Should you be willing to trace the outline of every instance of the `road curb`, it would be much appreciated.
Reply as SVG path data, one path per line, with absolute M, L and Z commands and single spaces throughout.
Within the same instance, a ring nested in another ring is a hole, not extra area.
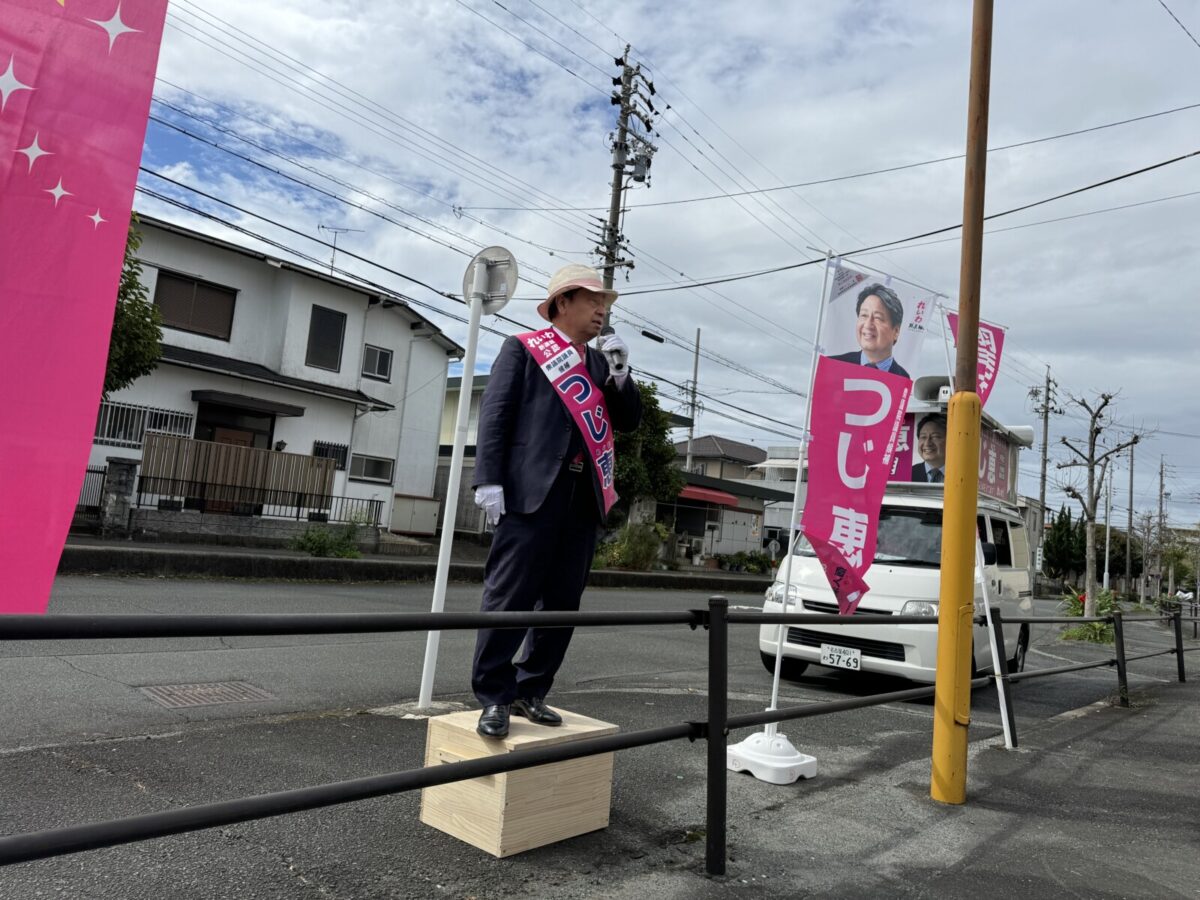
M 432 582 L 436 572 L 436 561 L 428 559 L 338 559 L 282 555 L 223 552 L 219 550 L 188 550 L 67 544 L 60 559 L 58 573 L 66 575 L 134 575 L 172 577 L 203 577 L 346 582 L 389 581 Z M 711 591 L 715 593 L 762 593 L 770 584 L 770 577 L 683 574 L 675 572 L 638 572 L 618 570 L 594 570 L 588 581 L 591 587 Z M 451 563 L 449 576 L 451 581 L 473 583 L 483 582 L 484 565 L 477 563 Z

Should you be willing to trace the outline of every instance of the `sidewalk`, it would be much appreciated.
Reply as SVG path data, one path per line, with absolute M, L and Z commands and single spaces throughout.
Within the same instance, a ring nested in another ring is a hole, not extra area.
M 436 573 L 438 548 L 430 545 L 427 556 L 398 556 L 387 554 L 368 554 L 359 559 L 316 558 L 291 549 L 109 540 L 83 535 L 70 535 L 58 566 L 58 574 L 99 574 L 162 577 L 195 577 L 354 582 L 381 581 L 433 581 Z M 647 589 L 701 590 L 717 593 L 763 593 L 771 582 L 770 577 L 708 570 L 667 572 L 639 572 L 620 570 L 593 570 L 589 579 L 590 586 Z M 455 582 L 482 583 L 487 549 L 471 542 L 455 542 L 449 576 Z
M 922 703 L 899 704 L 791 723 L 783 730 L 821 762 L 818 778 L 778 787 L 731 773 L 728 786 L 729 860 L 727 875 L 712 879 L 704 875 L 705 772 L 703 743 L 677 742 L 618 754 L 609 828 L 499 861 L 418 822 L 419 794 L 411 793 L 0 869 L 0 896 L 120 896 L 125 900 L 255 897 L 455 898 L 589 900 L 852 897 L 1189 898 L 1200 896 L 1197 856 L 1200 815 L 1196 784 L 1200 763 L 1200 682 L 1175 683 L 1172 656 L 1141 662 L 1130 710 L 1112 705 L 1113 673 L 1107 668 L 1023 683 L 1014 690 L 1021 748 L 1006 752 L 994 714 L 995 692 L 981 691 L 973 703 L 966 805 L 944 806 L 929 800 L 930 708 Z M 168 809 L 420 765 L 426 722 L 352 709 L 207 723 L 189 722 L 168 733 L 30 748 L 0 756 L 0 770 L 9 789 L 0 829 L 33 828 Z M 639 694 L 581 686 L 561 694 L 571 708 L 633 730 L 703 715 L 703 695 Z M 1062 689 L 1062 679 L 1087 690 L 1083 707 L 1042 710 Z M 761 709 L 761 697 L 730 693 L 732 714 Z M 1078 645 L 1062 651 L 1085 659 L 1106 651 Z M 1141 639 L 1149 646 L 1165 646 L 1166 632 L 1151 631 Z

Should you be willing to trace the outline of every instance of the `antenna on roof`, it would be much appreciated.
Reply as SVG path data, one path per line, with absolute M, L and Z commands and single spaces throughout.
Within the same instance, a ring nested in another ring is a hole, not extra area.
M 340 234 L 354 232 L 362 233 L 364 229 L 355 229 L 347 227 L 337 226 L 326 226 L 319 223 L 318 231 L 326 231 L 332 233 L 333 237 L 330 267 L 330 276 L 334 275 L 337 245 L 337 241 Z

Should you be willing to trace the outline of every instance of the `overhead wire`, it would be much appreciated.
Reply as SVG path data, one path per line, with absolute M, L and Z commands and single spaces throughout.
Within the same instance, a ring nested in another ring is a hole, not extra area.
M 289 252 L 324 269 L 326 264 L 311 255 L 178 199 L 140 185 L 136 190 L 144 195 L 218 223 L 267 245 Z M 145 167 L 140 167 L 143 172 L 216 203 L 328 248 L 332 247 L 331 243 L 307 235 L 268 217 L 261 215 Z M 399 292 L 350 271 L 334 266 L 338 273 L 375 290 L 380 290 L 407 303 L 464 324 L 470 321 L 465 317 Z M 462 299 L 392 267 L 346 249 L 342 255 L 368 264 L 419 286 L 443 298 L 462 304 Z M 790 423 L 719 399 L 698 391 L 698 395 L 704 396 L 712 402 L 760 419 L 787 427 Z M 678 383 L 639 367 L 639 372 L 656 381 L 680 387 Z M 532 326 L 508 316 L 495 315 L 499 319 L 529 331 Z M 483 325 L 488 332 L 507 338 L 508 333 Z

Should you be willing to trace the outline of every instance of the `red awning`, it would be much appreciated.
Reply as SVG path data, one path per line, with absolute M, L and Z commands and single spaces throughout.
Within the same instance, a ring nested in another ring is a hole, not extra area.
M 683 499 L 687 499 L 727 506 L 738 506 L 737 498 L 733 495 L 719 490 L 688 485 L 680 492 L 679 497 Z

